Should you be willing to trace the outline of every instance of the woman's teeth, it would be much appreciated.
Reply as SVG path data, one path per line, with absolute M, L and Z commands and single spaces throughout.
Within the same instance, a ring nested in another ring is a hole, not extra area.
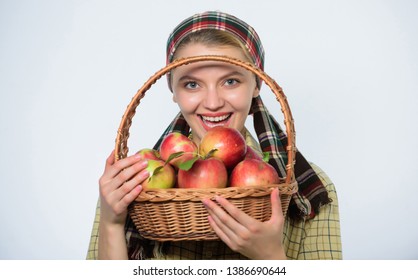
M 208 126 L 213 127 L 218 125 L 222 125 L 221 122 L 229 118 L 230 116 L 230 114 L 228 114 L 226 115 L 213 117 L 205 116 L 201 115 L 202 119 Z
M 230 116 L 228 115 L 223 115 L 225 116 L 210 117 L 206 116 L 202 116 L 203 120 L 213 122 L 217 122 L 222 121 L 228 118 Z

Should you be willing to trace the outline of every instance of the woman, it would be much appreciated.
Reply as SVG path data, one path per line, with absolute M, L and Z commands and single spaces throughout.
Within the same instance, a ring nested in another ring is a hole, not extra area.
M 255 220 L 237 209 L 225 199 L 219 198 L 217 202 L 223 206 L 224 210 L 208 199 L 203 201 L 209 213 L 209 222 L 222 241 L 208 241 L 156 242 L 143 239 L 136 230 L 127 214 L 127 207 L 141 192 L 141 182 L 148 178 L 149 174 L 145 170 L 147 163 L 134 155 L 115 162 L 113 151 L 106 162 L 106 166 L 100 181 L 100 202 L 92 235 L 88 258 L 113 259 L 234 259 L 238 258 L 261 259 L 342 259 L 339 223 L 338 205 L 334 186 L 319 168 L 307 162 L 298 151 L 296 157 L 295 174 L 299 187 L 298 193 L 293 195 L 287 216 L 283 218 L 277 189 L 271 193 L 272 215 L 270 221 L 260 222 Z M 211 61 L 196 63 L 174 69 L 168 76 L 168 85 L 173 94 L 173 100 L 179 105 L 180 113 L 164 133 L 155 148 L 159 147 L 161 139 L 170 132 L 175 130 L 189 135 L 197 144 L 210 127 L 221 125 L 233 127 L 242 132 L 248 144 L 258 150 L 271 152 L 272 157 L 270 161 L 280 175 L 285 176 L 286 152 L 286 137 L 274 119 L 268 112 L 259 95 L 261 83 L 252 73 L 239 67 L 224 63 Z M 263 69 L 264 59 L 264 51 L 260 40 L 254 29 L 246 23 L 231 15 L 219 12 L 205 12 L 186 19 L 177 26 L 169 37 L 167 47 L 167 63 L 179 58 L 201 55 L 224 55 L 250 62 Z M 255 128 L 260 146 L 253 138 L 244 125 L 249 114 L 253 115 Z

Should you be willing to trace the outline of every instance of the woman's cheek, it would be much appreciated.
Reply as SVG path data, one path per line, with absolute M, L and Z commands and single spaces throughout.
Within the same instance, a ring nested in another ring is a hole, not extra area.
M 229 102 L 235 109 L 235 110 L 241 112 L 246 113 L 248 112 L 251 105 L 252 97 L 252 95 L 244 94 L 233 94 L 235 95 L 230 95 Z
M 200 102 L 200 97 L 196 94 L 177 94 L 176 98 L 176 102 L 177 102 L 180 108 L 183 113 L 194 113 L 198 107 L 201 101 Z

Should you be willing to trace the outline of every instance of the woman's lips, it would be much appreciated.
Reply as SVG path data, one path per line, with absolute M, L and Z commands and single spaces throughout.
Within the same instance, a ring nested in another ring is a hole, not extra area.
M 211 128 L 218 126 L 225 126 L 230 118 L 232 114 L 230 113 L 228 114 L 226 114 L 214 116 L 203 115 L 199 115 L 201 120 L 202 120 L 203 127 L 207 130 L 208 130 Z

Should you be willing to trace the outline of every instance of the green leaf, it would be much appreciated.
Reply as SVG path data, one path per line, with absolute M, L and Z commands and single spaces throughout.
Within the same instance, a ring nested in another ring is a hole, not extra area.
M 154 169 L 152 176 L 157 175 L 160 171 L 161 173 L 161 170 L 165 167 L 163 166 L 158 166 L 158 167 Z
M 185 152 L 182 151 L 178 152 L 171 154 L 168 158 L 165 163 L 166 164 L 173 160 L 174 159 L 179 157 L 183 155 L 184 153 Z
M 187 171 L 192 168 L 193 164 L 200 158 L 197 156 L 191 159 L 184 162 L 179 165 L 179 169 Z
M 154 169 L 154 170 L 150 176 L 148 181 L 150 182 L 153 176 L 154 176 L 161 172 L 161 170 L 165 167 L 163 166 L 158 166 L 158 167 Z
M 270 158 L 270 152 L 263 152 L 263 160 L 262 158 L 263 161 L 268 163 Z
M 218 151 L 218 148 L 217 150 L 216 148 L 211 150 L 206 154 L 205 159 L 207 159 L 213 156 L 216 151 Z

